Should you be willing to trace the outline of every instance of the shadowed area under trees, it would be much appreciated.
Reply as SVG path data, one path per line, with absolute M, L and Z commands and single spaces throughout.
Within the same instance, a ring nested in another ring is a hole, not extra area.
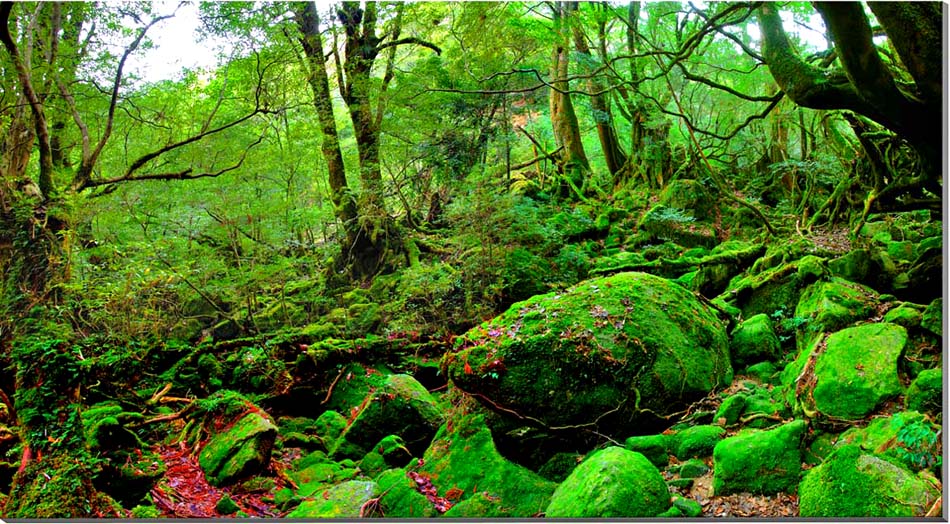
M 0 2 L 0 362 L 0 518 L 304 518 L 942 517 L 944 117 L 945 5 L 937 2 L 618 3 L 560 2 L 261 2 L 185 3 Z M 172 60 L 157 35 L 196 38 L 194 51 L 217 46 L 212 64 L 158 76 L 149 67 Z

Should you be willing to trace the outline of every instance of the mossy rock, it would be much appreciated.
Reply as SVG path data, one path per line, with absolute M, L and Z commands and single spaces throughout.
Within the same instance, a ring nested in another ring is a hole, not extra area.
M 686 461 L 679 466 L 678 473 L 681 479 L 682 478 L 694 479 L 700 477 L 708 472 L 711 469 L 700 459 L 694 458 Z
M 353 458 L 358 458 L 373 448 L 371 447 L 388 435 L 397 435 L 403 438 L 412 455 L 418 456 L 425 450 L 439 426 L 444 422 L 444 416 L 435 398 L 417 381 L 409 375 L 390 375 L 376 390 L 369 393 L 359 406 L 355 417 L 339 439 L 364 452 Z M 349 450 L 345 455 L 341 452 L 347 448 L 339 446 L 330 455 L 334 457 L 351 455 Z
M 943 313 L 942 298 L 936 298 L 927 307 L 923 313 L 921 322 L 921 326 L 936 335 L 942 337 L 942 323 Z
M 314 422 L 312 430 L 314 437 L 318 439 L 322 444 L 321 449 L 327 452 L 334 449 L 336 441 L 340 438 L 346 428 L 347 420 L 344 416 L 337 412 L 332 410 L 328 410 L 320 414 Z
M 327 488 L 311 500 L 304 500 L 298 507 L 288 514 L 286 518 L 299 519 L 358 518 L 362 507 L 369 500 L 378 497 L 380 493 L 380 489 L 377 483 L 370 481 L 351 480 Z
M 813 371 L 817 382 L 810 394 L 818 411 L 828 416 L 850 420 L 860 419 L 873 412 L 883 401 L 898 395 L 903 391 L 898 375 L 898 361 L 907 343 L 907 331 L 902 327 L 894 324 L 872 323 L 845 329 L 829 336 L 824 342 L 824 350 L 818 357 Z
M 327 410 L 331 410 L 343 415 L 344 419 L 352 418 L 372 391 L 381 387 L 392 373 L 386 366 L 377 365 L 372 367 L 358 363 L 351 363 L 340 368 L 336 375 L 341 377 L 336 383 L 329 398 L 324 406 Z M 349 341 L 323 341 L 320 345 L 314 344 L 309 347 L 308 353 L 315 353 L 313 358 L 317 359 L 329 357 L 316 355 L 327 352 L 332 353 L 340 351 L 353 351 L 347 348 L 353 343 Z M 329 380 L 333 380 L 332 374 Z
M 11 492 L 4 502 L 3 517 L 9 519 L 89 519 L 97 516 L 114 517 L 120 516 L 121 507 L 108 495 L 95 489 L 91 479 L 90 457 L 85 452 L 71 453 L 54 451 L 44 455 L 42 459 L 29 462 L 23 470 L 16 473 L 13 479 Z
M 669 437 L 663 434 L 652 435 L 633 436 L 626 439 L 624 445 L 625 449 L 643 454 L 653 464 L 659 468 L 666 468 L 669 463 L 669 455 L 668 450 L 670 446 Z
M 734 368 L 765 360 L 775 360 L 781 356 L 781 344 L 775 333 L 768 315 L 763 313 L 754 316 L 741 323 L 733 332 L 730 347 L 730 354 Z
M 924 515 L 941 495 L 939 490 L 928 481 L 885 459 L 863 451 L 855 444 L 838 450 L 822 464 L 810 470 L 799 485 L 799 516 L 804 517 L 844 518 L 901 517 L 919 517 Z
M 390 469 L 380 474 L 376 480 L 379 485 L 382 494 L 380 498 L 380 507 L 384 516 L 388 518 L 409 518 L 414 519 L 435 517 L 439 515 L 433 504 L 421 493 L 417 490 L 415 482 L 408 477 L 405 469 Z
M 235 513 L 240 510 L 240 507 L 235 503 L 231 497 L 225 494 L 221 496 L 215 506 L 215 510 L 220 514 L 225 515 L 229 515 Z
M 697 501 L 692 499 L 679 496 L 674 496 L 672 500 L 672 508 L 676 508 L 681 513 L 683 517 L 692 518 L 702 517 L 702 505 Z
M 668 207 L 693 211 L 692 215 L 698 220 L 707 220 L 710 216 L 717 199 L 711 198 L 708 188 L 696 180 L 686 179 L 677 179 L 670 182 L 658 196 L 658 203 Z
M 639 229 L 650 233 L 655 238 L 670 241 L 681 246 L 688 247 L 700 246 L 709 248 L 715 246 L 718 242 L 715 231 L 712 226 L 704 222 L 695 220 L 691 212 L 658 204 L 652 208 L 643 216 L 638 225 Z
M 412 456 L 410 452 L 405 446 L 403 439 L 398 436 L 391 435 L 384 438 L 369 451 L 362 459 L 359 463 L 359 468 L 361 473 L 372 478 L 384 471 L 387 470 L 404 466 L 411 460 Z
M 918 449 L 910 450 L 902 439 L 906 427 L 913 426 L 928 425 L 924 415 L 916 411 L 907 411 L 894 414 L 888 417 L 881 417 L 873 419 L 866 427 L 850 429 L 840 435 L 836 442 L 836 446 L 856 445 L 866 452 L 888 457 L 889 460 L 902 463 L 905 468 L 916 470 L 921 468 L 920 464 L 914 462 L 914 454 L 922 456 L 926 450 Z
M 554 493 L 544 515 L 550 518 L 590 518 L 655 517 L 670 508 L 670 494 L 661 474 L 651 462 L 642 454 L 614 446 L 596 452 L 579 465 Z
M 700 425 L 687 428 L 676 433 L 671 440 L 671 448 L 675 456 L 681 460 L 684 460 L 695 457 L 705 457 L 711 455 L 714 448 L 718 442 L 722 439 L 725 434 L 724 428 L 714 425 Z
M 764 361 L 748 366 L 745 371 L 745 374 L 755 378 L 764 384 L 771 384 L 775 382 L 775 377 L 779 370 L 776 368 L 775 364 L 769 361 Z
M 503 314 L 461 336 L 455 350 L 443 357 L 442 366 L 447 376 L 463 391 L 479 394 L 522 417 L 534 417 L 551 427 L 598 423 L 600 431 L 613 435 L 631 422 L 643 418 L 643 408 L 660 415 L 672 413 L 715 388 L 731 382 L 732 373 L 723 323 L 690 292 L 666 279 L 642 273 L 622 273 L 613 276 L 585 281 L 561 293 L 548 293 L 513 305 Z
M 270 455 L 277 433 L 277 428 L 265 413 L 257 411 L 247 413 L 229 429 L 212 437 L 199 454 L 199 463 L 209 483 L 215 486 L 222 486 L 231 484 L 245 477 L 261 472 L 270 463 Z
M 141 421 L 144 417 L 139 413 L 125 411 L 117 402 L 107 401 L 90 406 L 81 413 L 84 434 L 86 442 L 90 449 L 101 452 L 122 449 L 147 447 L 135 433 L 124 426 L 131 422 Z
M 746 430 L 723 440 L 717 444 L 713 452 L 714 468 L 714 480 L 713 484 L 715 495 L 723 495 L 745 491 L 758 494 L 771 494 L 792 491 L 798 483 L 801 470 L 801 443 L 806 427 L 805 421 L 796 420 L 776 428 L 767 430 Z
M 942 413 L 942 407 L 943 391 L 942 370 L 939 368 L 921 371 L 908 388 L 905 395 L 905 405 L 907 409 L 912 410 L 931 413 Z
M 833 331 L 843 328 L 857 321 L 866 319 L 870 317 L 876 304 L 877 293 L 871 289 L 861 285 L 841 279 L 834 278 L 828 281 L 820 281 L 809 286 L 803 291 L 795 311 L 796 317 L 809 319 L 808 327 L 812 332 Z
M 460 504 L 476 493 L 485 492 L 491 496 L 493 509 L 483 516 L 499 517 L 503 516 L 524 518 L 533 515 L 546 506 L 556 485 L 527 469 L 509 461 L 499 454 L 482 415 L 464 415 L 450 420 L 451 428 L 446 424 L 441 427 L 423 457 L 423 465 L 419 467 L 418 473 L 429 477 L 434 487 L 443 494 L 453 487 L 462 491 Z
M 577 465 L 581 455 L 574 453 L 561 452 L 554 455 L 544 464 L 538 470 L 539 475 L 548 480 L 559 483 L 566 479 Z
M 749 394 L 744 392 L 740 392 L 729 396 L 721 402 L 713 418 L 715 423 L 724 426 L 728 426 L 736 424 L 745 410 L 747 401 Z
M 159 480 L 163 477 L 167 470 L 165 463 L 160 455 L 148 449 L 131 448 L 133 449 L 115 451 L 104 455 L 105 460 L 99 473 L 94 480 L 95 486 L 107 493 L 126 507 L 130 507 L 145 501 L 147 495 Z
M 883 317 L 884 322 L 886 322 L 900 325 L 908 329 L 913 329 L 920 326 L 923 316 L 919 308 L 907 303 L 904 303 L 895 308 L 890 309 Z
M 828 263 L 829 272 L 834 276 L 853 282 L 862 282 L 867 278 L 872 266 L 872 262 L 870 254 L 867 249 L 855 249 L 833 260 Z

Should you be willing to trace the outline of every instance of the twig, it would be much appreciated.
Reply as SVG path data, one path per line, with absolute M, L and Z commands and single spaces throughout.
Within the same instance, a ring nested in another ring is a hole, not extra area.
M 169 392 L 174 385 L 170 382 L 162 388 L 154 393 L 152 397 L 148 400 L 147 404 L 154 404 L 161 400 L 163 396 Z
M 343 368 L 338 374 L 329 387 L 325 399 L 319 404 L 323 405 L 326 404 L 329 400 L 331 396 L 334 387 L 342 376 L 346 368 Z

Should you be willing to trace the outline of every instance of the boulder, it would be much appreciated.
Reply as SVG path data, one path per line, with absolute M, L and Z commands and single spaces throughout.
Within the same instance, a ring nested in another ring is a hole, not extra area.
M 891 309 L 884 315 L 883 320 L 886 322 L 897 324 L 909 329 L 913 329 L 920 326 L 922 319 L 922 312 L 917 308 L 920 306 L 915 306 L 908 303 L 904 303 L 892 309 Z
M 444 417 L 434 397 L 417 381 L 409 375 L 392 375 L 387 377 L 380 387 L 370 391 L 357 408 L 355 417 L 340 437 L 341 442 L 330 455 L 334 457 L 341 456 L 358 459 L 371 450 L 373 445 L 379 442 L 386 436 L 395 435 L 402 437 L 411 453 L 417 456 L 425 450 L 439 426 L 443 423 Z
M 456 490 L 458 504 L 444 513 L 448 517 L 527 517 L 535 514 L 546 505 L 556 485 L 527 469 L 507 460 L 499 454 L 482 415 L 465 415 L 452 419 L 441 427 L 423 457 L 422 464 L 416 472 L 423 477 L 428 478 L 440 496 L 447 496 L 450 490 Z M 488 496 L 484 502 L 461 505 L 469 498 L 483 493 Z M 383 502 L 391 495 L 387 494 Z
M 749 492 L 759 494 L 770 494 L 793 491 L 798 482 L 801 469 L 801 442 L 806 426 L 804 421 L 796 420 L 776 428 L 767 430 L 745 430 L 718 443 L 713 451 L 714 471 L 714 491 L 718 496 L 741 492 Z
M 303 501 L 299 506 L 286 516 L 291 519 L 312 519 L 345 518 L 351 519 L 361 517 L 361 509 L 365 503 L 374 498 L 379 496 L 380 490 L 378 483 L 367 481 L 352 480 L 329 487 L 312 499 Z
M 705 457 L 710 455 L 718 442 L 723 438 L 725 431 L 722 427 L 713 425 L 700 425 L 687 428 L 680 431 L 675 434 L 672 439 L 671 446 L 674 455 L 681 460 L 686 460 L 695 457 Z
M 925 412 L 936 413 L 942 413 L 943 384 L 941 367 L 920 372 L 908 388 L 905 397 L 905 405 L 907 409 Z
M 942 336 L 942 298 L 936 298 L 927 307 L 923 313 L 920 326 L 938 336 Z
M 614 435 L 635 420 L 643 421 L 645 408 L 660 416 L 672 413 L 715 388 L 731 382 L 732 374 L 723 322 L 691 293 L 665 278 L 633 272 L 585 281 L 563 292 L 540 295 L 513 305 L 503 314 L 461 336 L 455 349 L 443 358 L 442 367 L 455 386 L 524 419 L 533 418 L 550 427 L 598 423 L 599 431 Z
M 808 327 L 811 332 L 833 331 L 846 327 L 854 322 L 868 318 L 873 312 L 877 294 L 871 289 L 861 285 L 838 278 L 834 278 L 830 280 L 817 282 L 806 288 L 802 293 L 795 311 L 795 317 L 810 319 Z
M 783 373 L 783 382 L 788 388 L 790 403 L 797 403 L 809 414 L 814 410 L 831 417 L 855 421 L 866 416 L 885 400 L 898 395 L 903 391 L 898 375 L 898 361 L 907 343 L 907 332 L 902 326 L 886 323 L 871 323 L 845 329 L 832 334 L 826 338 L 818 338 L 808 351 L 803 351 L 795 361 L 788 365 Z
M 662 434 L 653 435 L 633 436 L 625 440 L 625 449 L 643 454 L 653 464 L 659 468 L 665 468 L 669 463 L 669 436 Z
M 439 515 L 433 504 L 423 494 L 418 491 L 416 483 L 408 476 L 405 469 L 390 469 L 380 474 L 376 480 L 381 490 L 380 505 L 383 515 L 387 518 L 408 518 L 415 519 L 435 517 Z
M 730 347 L 730 354 L 734 368 L 759 362 L 778 359 L 781 355 L 781 344 L 773 329 L 772 323 L 767 315 L 763 313 L 754 316 L 744 321 L 733 331 Z
M 614 446 L 596 452 L 579 465 L 554 493 L 544 515 L 549 518 L 589 518 L 654 517 L 666 511 L 671 505 L 669 491 L 661 474 L 644 455 Z
M 681 246 L 688 247 L 700 246 L 709 247 L 716 245 L 717 241 L 716 233 L 712 226 L 704 222 L 698 222 L 693 216 L 692 212 L 659 204 L 652 208 L 643 216 L 638 225 L 639 229 L 648 232 L 652 237 L 673 242 Z
M 212 437 L 199 454 L 199 463 L 209 483 L 215 486 L 222 486 L 231 484 L 245 477 L 261 472 L 270 463 L 270 455 L 277 433 L 277 428 L 265 413 L 257 411 L 252 411 L 247 413 L 230 428 Z
M 923 516 L 941 495 L 940 490 L 926 480 L 883 458 L 863 451 L 856 444 L 840 448 L 823 463 L 809 471 L 799 485 L 799 508 L 801 517 L 822 517 L 827 518 L 916 517 Z

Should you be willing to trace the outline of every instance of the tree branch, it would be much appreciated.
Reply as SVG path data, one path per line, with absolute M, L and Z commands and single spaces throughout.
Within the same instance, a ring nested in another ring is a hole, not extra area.
M 438 55 L 441 55 L 441 48 L 427 41 L 414 37 L 407 37 L 400 39 L 387 42 L 378 45 L 377 50 L 381 51 L 386 48 L 407 44 L 414 44 L 431 49 L 433 51 Z

